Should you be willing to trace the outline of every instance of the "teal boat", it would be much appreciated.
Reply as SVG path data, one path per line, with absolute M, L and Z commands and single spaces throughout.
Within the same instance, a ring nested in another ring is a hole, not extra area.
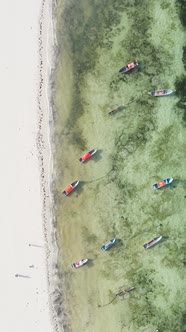
M 114 238 L 112 239 L 107 242 L 106 241 L 106 245 L 105 243 L 101 248 L 102 251 L 106 251 L 108 249 L 113 246 L 113 245 L 116 241 L 116 238 Z

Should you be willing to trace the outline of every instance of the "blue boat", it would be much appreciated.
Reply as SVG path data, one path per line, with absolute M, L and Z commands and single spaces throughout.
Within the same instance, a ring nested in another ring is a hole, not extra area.
M 111 245 L 112 247 L 115 242 L 116 242 L 116 238 L 114 238 L 112 239 L 107 242 L 106 243 L 106 244 L 101 247 L 101 250 L 105 251 L 111 247 Z

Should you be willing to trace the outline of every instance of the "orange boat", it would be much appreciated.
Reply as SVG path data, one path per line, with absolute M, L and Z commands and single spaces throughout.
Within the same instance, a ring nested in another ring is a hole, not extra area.
M 82 163 L 86 161 L 92 157 L 97 151 L 96 149 L 93 149 L 89 151 L 84 154 L 84 155 L 78 160 Z
M 118 71 L 121 73 L 125 73 L 131 70 L 140 64 L 139 63 L 136 59 L 135 61 L 134 61 L 131 63 L 130 63 L 127 65 L 123 67 Z
M 77 180 L 75 181 L 66 187 L 64 191 L 63 190 L 62 195 L 66 197 L 67 196 L 76 188 L 79 183 L 79 181 Z

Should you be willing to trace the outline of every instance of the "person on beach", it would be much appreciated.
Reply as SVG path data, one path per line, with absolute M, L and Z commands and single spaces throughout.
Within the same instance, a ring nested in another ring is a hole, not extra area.
M 25 275 L 15 274 L 15 277 L 30 278 L 32 277 Z

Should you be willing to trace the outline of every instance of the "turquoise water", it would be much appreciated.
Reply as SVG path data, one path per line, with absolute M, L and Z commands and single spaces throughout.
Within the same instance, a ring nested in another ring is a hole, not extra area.
M 55 82 L 55 135 L 55 163 L 56 177 L 54 183 L 54 192 L 59 252 L 59 268 L 63 293 L 65 315 L 64 322 L 67 331 L 133 331 L 153 331 L 157 328 L 161 331 L 186 331 L 185 306 L 185 217 L 186 177 L 185 170 L 186 122 L 185 107 L 186 78 L 185 71 L 185 38 L 184 3 L 172 1 L 82 1 L 58 2 L 57 23 L 58 52 Z M 160 191 L 153 191 L 152 184 L 170 175 L 175 179 L 173 185 Z M 62 199 L 61 192 L 67 184 L 77 179 L 81 180 L 76 192 L 66 199 Z M 168 88 L 176 90 L 172 96 L 161 98 L 153 98 L 148 95 L 149 90 Z M 82 153 L 92 148 L 98 148 L 98 153 L 87 165 L 80 165 L 78 160 Z M 140 60 L 140 67 L 125 75 L 119 75 L 118 69 L 135 59 Z M 70 270 L 70 263 L 85 256 L 89 257 L 91 264 L 77 271 Z M 163 242 L 149 251 L 144 251 L 143 243 L 160 234 L 165 238 Z M 100 246 L 113 236 L 120 239 L 117 246 L 105 254 L 100 252 Z M 128 296 L 111 302 L 117 292 L 133 285 L 136 289 Z M 111 117 L 107 113 L 122 104 L 126 106 Z

